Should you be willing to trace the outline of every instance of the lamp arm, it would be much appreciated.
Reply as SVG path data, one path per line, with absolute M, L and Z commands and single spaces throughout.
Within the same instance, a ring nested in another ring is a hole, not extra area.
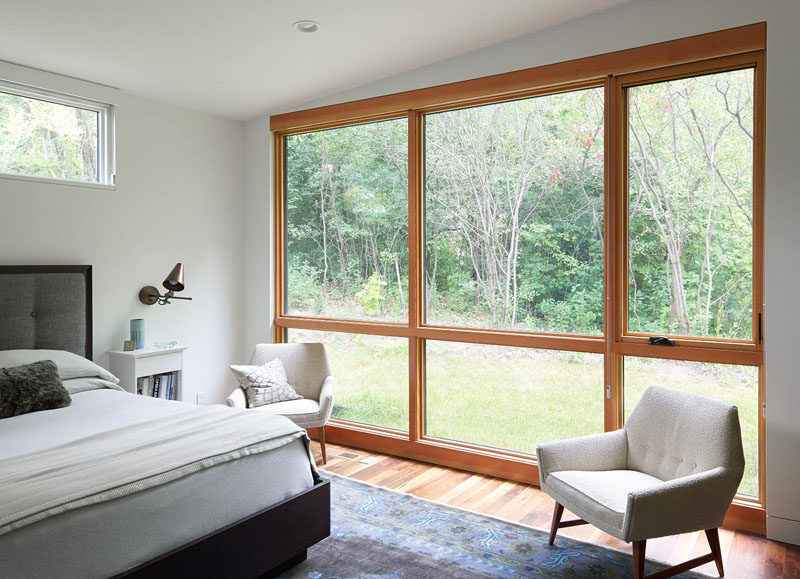
M 168 291 L 162 295 L 154 286 L 144 286 L 139 293 L 139 300 L 146 305 L 151 305 L 155 304 L 164 305 L 169 304 L 171 299 L 187 300 L 191 301 L 192 297 L 175 296 L 173 291 Z
M 160 305 L 166 305 L 170 303 L 170 300 L 175 299 L 187 300 L 191 301 L 192 299 L 191 297 L 187 297 L 175 296 L 173 291 L 169 291 L 162 295 L 159 292 L 157 302 Z

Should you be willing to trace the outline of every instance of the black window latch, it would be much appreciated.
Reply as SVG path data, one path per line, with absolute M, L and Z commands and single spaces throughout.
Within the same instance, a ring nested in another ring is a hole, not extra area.
M 648 345 L 674 346 L 674 342 L 672 339 L 662 336 L 653 336 L 648 338 Z

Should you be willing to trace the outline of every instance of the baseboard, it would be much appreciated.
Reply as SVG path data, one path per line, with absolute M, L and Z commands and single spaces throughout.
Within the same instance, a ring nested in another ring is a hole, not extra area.
M 734 501 L 727 513 L 723 524 L 723 528 L 748 531 L 749 532 L 761 535 L 765 535 L 766 531 L 766 513 L 763 508 L 750 504 Z
M 800 545 L 800 521 L 771 516 L 767 516 L 767 520 L 766 524 L 767 528 L 767 539 Z

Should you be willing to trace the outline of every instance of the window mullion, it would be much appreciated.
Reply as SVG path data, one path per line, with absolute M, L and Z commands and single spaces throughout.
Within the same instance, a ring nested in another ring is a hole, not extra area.
M 421 184 L 423 147 L 421 136 L 423 119 L 415 110 L 409 110 L 408 115 L 408 283 L 408 324 L 411 329 L 416 329 L 422 320 L 422 305 L 424 301 L 423 275 L 421 275 L 422 259 L 422 232 L 423 228 L 422 217 L 422 188 Z M 424 436 L 425 411 L 424 388 L 424 341 L 415 337 L 409 337 L 409 440 L 416 441 Z
M 605 91 L 605 142 L 604 161 L 605 181 L 604 206 L 605 210 L 604 277 L 604 298 L 605 373 L 604 388 L 601 394 L 604 398 L 604 424 L 606 432 L 621 428 L 623 417 L 622 412 L 623 390 L 621 357 L 613 352 L 614 342 L 620 332 L 621 312 L 618 288 L 624 287 L 625 269 L 620 267 L 621 262 L 620 225 L 621 214 L 618 208 L 622 201 L 622 188 L 619 180 L 621 164 L 620 157 L 620 143 L 623 136 L 624 126 L 620 109 L 620 94 L 616 77 L 610 75 L 606 78 Z

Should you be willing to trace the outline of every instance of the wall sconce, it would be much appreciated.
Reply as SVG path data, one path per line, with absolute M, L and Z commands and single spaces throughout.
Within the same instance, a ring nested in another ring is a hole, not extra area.
M 177 263 L 165 279 L 162 285 L 167 289 L 166 293 L 162 295 L 155 286 L 146 286 L 142 288 L 139 293 L 139 300 L 146 305 L 152 305 L 157 303 L 161 305 L 169 304 L 171 299 L 192 300 L 190 297 L 185 297 L 175 296 L 174 293 L 182 291 L 184 287 L 183 279 L 184 281 L 183 267 L 182 263 Z

